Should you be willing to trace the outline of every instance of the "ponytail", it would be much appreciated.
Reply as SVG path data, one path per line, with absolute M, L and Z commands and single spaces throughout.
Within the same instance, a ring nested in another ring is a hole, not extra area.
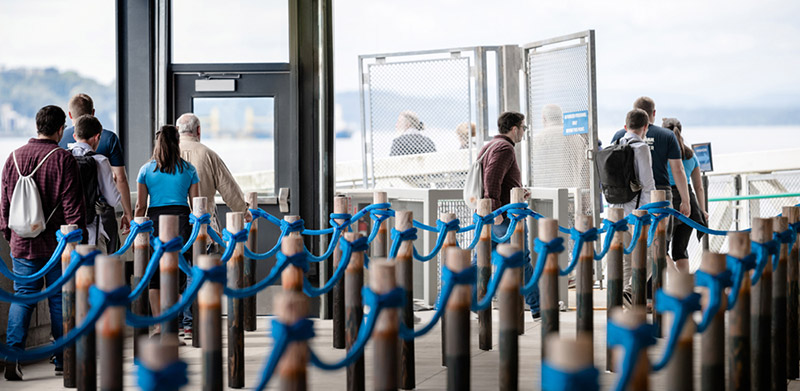
M 160 171 L 169 174 L 173 174 L 177 171 L 183 173 L 185 162 L 180 155 L 178 128 L 172 125 L 163 125 L 156 133 L 156 141 L 154 146 L 152 159 L 156 161 L 156 167 L 153 172 Z

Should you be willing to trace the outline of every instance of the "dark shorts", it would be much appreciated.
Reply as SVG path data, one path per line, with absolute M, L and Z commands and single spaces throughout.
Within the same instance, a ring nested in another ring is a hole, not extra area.
M 147 215 L 153 223 L 154 230 L 153 235 L 159 237 L 159 217 L 162 215 L 177 215 L 179 222 L 179 234 L 183 239 L 184 243 L 188 240 L 191 234 L 192 227 L 189 221 L 189 215 L 191 212 L 188 206 L 164 206 L 160 207 L 152 207 L 148 208 Z M 160 286 L 160 280 L 159 273 L 157 272 L 150 281 L 149 287 L 157 290 Z M 182 291 L 186 281 L 186 276 L 183 272 L 179 271 L 179 283 Z M 189 264 L 192 265 L 192 249 L 190 248 L 183 256 Z
M 694 230 L 688 225 L 675 218 L 671 246 L 671 257 L 675 260 L 688 258 L 688 254 L 687 250 L 689 241 Z M 689 189 L 691 212 L 689 218 L 694 221 L 704 226 L 707 225 L 705 218 L 701 212 L 696 196 L 690 187 Z M 672 188 L 673 203 L 675 209 L 679 209 L 681 201 L 680 195 L 676 187 Z M 702 233 L 697 234 L 700 237 Z

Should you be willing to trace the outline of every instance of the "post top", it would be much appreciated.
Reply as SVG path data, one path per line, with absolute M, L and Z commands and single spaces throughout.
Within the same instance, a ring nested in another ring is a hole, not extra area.
M 547 353 L 547 357 L 546 361 L 553 367 L 559 370 L 567 372 L 575 372 L 584 369 L 593 365 L 591 356 L 592 350 L 592 342 L 591 338 L 581 332 L 574 340 L 560 337 L 557 333 L 552 333 L 547 336 L 545 343 L 545 349 Z
M 664 290 L 666 294 L 680 298 L 685 298 L 693 292 L 694 286 L 694 275 L 689 273 L 682 273 L 673 266 L 666 266 L 666 278 Z
M 727 235 L 729 246 L 729 254 L 733 256 L 738 258 L 742 258 L 746 256 L 751 253 L 751 242 L 750 233 L 746 232 L 729 232 Z
M 287 235 L 282 239 L 281 244 L 281 252 L 286 256 L 290 256 L 304 251 L 304 243 L 302 237 L 296 236 Z
M 554 219 L 548 218 L 543 218 L 538 220 L 539 235 L 540 240 L 548 242 L 554 239 L 558 236 L 558 221 Z
M 466 269 L 470 267 L 471 261 L 471 251 L 469 250 L 462 249 L 457 246 L 451 246 L 446 249 L 446 264 L 447 268 L 456 273 Z
M 516 245 L 514 245 L 507 243 L 502 243 L 497 245 L 496 251 L 501 255 L 506 257 L 510 256 L 519 251 L 520 251 L 520 247 Z
M 215 255 L 202 254 L 197 256 L 197 263 L 198 267 L 204 270 L 208 270 L 221 264 L 220 257 L 221 256 Z
M 726 270 L 726 259 L 725 254 L 721 254 L 709 251 L 704 251 L 703 254 L 700 266 L 700 270 L 712 275 L 718 274 Z

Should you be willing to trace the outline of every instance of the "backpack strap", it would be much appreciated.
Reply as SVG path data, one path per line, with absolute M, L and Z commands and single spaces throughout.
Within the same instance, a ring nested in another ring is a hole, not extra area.
M 27 175 L 23 175 L 20 170 L 18 164 L 15 153 L 17 151 L 13 151 L 12 154 L 15 166 L 16 169 L 20 177 L 29 177 L 33 176 L 44 163 L 56 150 L 60 149 L 60 147 L 56 147 L 49 152 L 42 158 L 37 165 L 32 171 L 32 172 Z

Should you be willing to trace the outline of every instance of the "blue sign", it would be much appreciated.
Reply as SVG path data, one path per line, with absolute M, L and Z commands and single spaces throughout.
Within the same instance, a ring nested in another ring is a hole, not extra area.
M 588 133 L 588 111 L 584 110 L 585 111 L 581 111 L 566 113 L 563 114 L 563 135 L 565 136 Z
M 693 144 L 692 148 L 699 163 L 699 167 L 702 172 L 708 172 L 713 171 L 713 163 L 710 143 L 703 143 L 699 144 Z

